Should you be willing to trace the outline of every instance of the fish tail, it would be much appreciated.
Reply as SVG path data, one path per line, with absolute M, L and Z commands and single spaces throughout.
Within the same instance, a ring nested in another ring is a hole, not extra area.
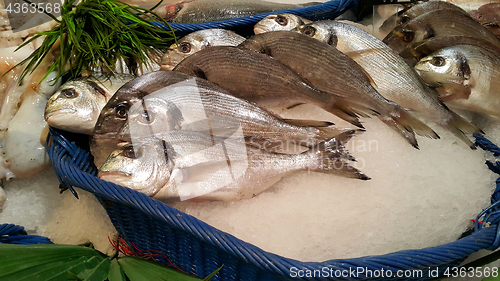
M 395 113 L 389 115 L 379 116 L 380 120 L 393 129 L 406 139 L 411 145 L 417 149 L 419 149 L 417 141 L 415 137 L 415 132 L 419 135 L 435 139 L 439 139 L 437 133 L 421 121 L 402 108 L 398 107 Z
M 317 161 L 315 167 L 307 167 L 308 170 L 317 172 L 338 174 L 350 178 L 355 178 L 365 180 L 369 180 L 370 178 L 359 170 L 349 165 L 348 160 L 355 161 L 354 157 L 350 156 L 343 144 L 348 141 L 354 136 L 358 134 L 362 130 L 349 130 L 318 144 L 316 146 L 305 152 L 312 155 Z
M 476 134 L 480 135 L 484 134 L 483 131 L 478 128 L 474 125 L 455 113 L 450 111 L 452 117 L 447 120 L 446 124 L 442 124 L 441 126 L 448 130 L 465 143 L 472 149 L 476 149 L 476 145 L 466 136 L 466 133 Z
M 360 121 L 359 121 L 358 117 L 368 117 L 373 114 L 378 114 L 377 112 L 361 105 L 360 105 L 343 100 L 339 98 L 334 101 L 333 105 L 328 108 L 325 108 L 325 110 L 354 125 L 360 128 L 364 128 Z

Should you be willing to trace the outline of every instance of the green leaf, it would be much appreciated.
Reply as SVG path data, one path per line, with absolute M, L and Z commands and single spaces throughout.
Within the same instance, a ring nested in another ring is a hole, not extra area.
M 191 281 L 200 280 L 199 278 L 183 273 L 171 268 L 166 267 L 154 262 L 134 257 L 128 256 L 119 259 L 118 261 L 126 275 L 131 281 L 140 281 L 144 280 L 153 281 Z
M 90 269 L 87 269 L 83 271 L 82 271 L 77 275 L 80 277 L 84 280 L 93 281 L 103 281 L 109 278 L 108 277 L 108 276 L 110 269 L 111 262 L 109 258 L 105 258 L 107 259 L 100 260 L 102 261 L 96 266 Z
M 111 281 L 126 281 L 125 275 L 120 265 L 116 259 L 112 259 L 111 262 L 110 270 L 108 276 L 108 280 Z

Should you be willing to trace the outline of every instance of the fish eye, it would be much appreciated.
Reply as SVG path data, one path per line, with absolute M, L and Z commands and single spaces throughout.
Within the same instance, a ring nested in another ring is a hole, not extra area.
M 414 33 L 410 31 L 404 31 L 403 34 L 402 40 L 406 42 L 412 42 L 414 39 Z
M 118 105 L 120 106 L 116 107 L 115 112 L 118 117 L 123 118 L 127 117 L 128 113 L 128 109 L 127 107 L 123 105 Z
M 141 149 L 139 149 L 136 151 L 135 151 L 133 146 L 126 147 L 123 151 L 122 155 L 128 158 L 140 158 L 142 154 Z
M 71 89 L 65 89 L 61 91 L 61 93 L 65 98 L 69 98 L 70 99 L 78 97 L 78 92 L 76 90 L 69 88 Z
M 440 67 L 445 65 L 445 59 L 443 57 L 437 56 L 435 57 L 433 57 L 431 61 L 431 64 L 435 66 Z
M 191 50 L 191 44 L 186 42 L 184 42 L 179 44 L 179 50 L 183 53 L 189 53 Z
M 404 15 L 399 19 L 399 23 L 402 24 L 403 24 L 407 23 L 410 19 L 410 17 L 406 15 Z
M 306 26 L 302 29 L 302 33 L 308 36 L 313 37 L 315 35 L 316 31 L 316 29 L 314 27 L 310 26 Z
M 288 23 L 288 21 L 286 17 L 280 15 L 276 17 L 275 20 L 278 24 L 282 26 L 286 26 Z
M 151 124 L 155 119 L 155 118 L 154 114 L 149 113 L 146 111 L 144 111 L 140 116 L 141 120 L 145 122 L 146 123 L 147 123 Z

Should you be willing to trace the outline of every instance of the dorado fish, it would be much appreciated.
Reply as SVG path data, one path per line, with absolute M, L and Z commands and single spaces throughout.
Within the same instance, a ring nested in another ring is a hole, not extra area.
M 215 83 L 231 91 L 232 94 L 240 98 L 254 102 L 260 106 L 271 110 L 276 109 L 280 110 L 288 109 L 301 104 L 312 104 L 324 109 L 357 126 L 362 127 L 355 115 L 359 113 L 363 114 L 370 112 L 369 108 L 350 103 L 338 95 L 322 93 L 309 85 L 304 79 L 291 69 L 268 56 L 244 48 L 230 47 L 211 47 L 203 50 L 183 60 L 173 71 L 203 78 Z
M 100 112 L 110 98 L 121 86 L 136 77 L 135 76 L 126 74 L 115 74 L 111 76 L 107 75 L 89 76 L 69 81 L 60 87 L 48 101 L 45 108 L 45 120 L 50 126 L 72 132 L 91 135 Z
M 409 21 L 405 24 L 398 26 L 385 37 L 383 41 L 385 43 L 394 50 L 399 53 L 411 44 L 415 42 L 419 42 L 432 37 L 436 37 L 457 35 L 473 37 L 485 40 L 496 45 L 500 44 L 500 40 L 485 27 L 466 14 L 457 12 L 452 10 L 438 10 L 423 14 Z
M 268 149 L 291 142 L 301 146 L 313 146 L 324 140 L 335 136 L 344 130 L 327 127 L 330 123 L 312 121 L 290 120 L 284 120 L 252 103 L 232 96 L 230 92 L 211 82 L 176 72 L 168 71 L 159 71 L 141 76 L 131 81 L 118 90 L 102 110 L 95 128 L 91 145 L 91 150 L 94 156 L 98 167 L 109 154 L 110 150 L 115 150 L 118 143 L 123 142 L 130 142 L 134 139 L 171 130 L 183 130 L 200 131 L 217 135 L 225 135 L 241 128 L 247 141 L 255 146 Z
M 498 37 L 500 37 L 500 3 L 493 3 L 487 4 L 482 6 L 477 10 L 469 12 L 470 15 L 484 26 L 485 26 L 494 34 Z
M 403 136 L 412 146 L 419 148 L 413 132 L 426 136 L 435 136 L 434 131 L 395 103 L 382 97 L 373 86 L 373 81 L 357 63 L 334 47 L 302 34 L 285 31 L 275 31 L 252 36 L 239 46 L 269 55 L 278 61 L 288 66 L 298 73 L 314 87 L 325 93 L 338 95 L 346 100 L 360 104 L 377 112 L 379 119 Z
M 453 10 L 457 12 L 466 14 L 467 12 L 461 8 L 451 3 L 439 0 L 433 0 L 425 2 L 413 6 L 409 9 L 403 10 L 392 16 L 387 19 L 381 26 L 379 30 L 384 33 L 388 33 L 397 26 L 405 24 L 412 19 L 425 13 L 433 11 L 446 9 Z
M 339 140 L 347 141 L 357 132 L 353 130 L 346 132 L 334 139 L 324 141 L 304 153 L 291 155 L 273 153 L 247 145 L 243 139 L 215 137 L 205 133 L 174 130 L 167 133 L 136 141 L 112 153 L 106 162 L 99 170 L 99 178 L 140 191 L 151 197 L 166 202 L 191 200 L 196 201 L 233 201 L 255 197 L 285 176 L 293 172 L 305 170 L 337 174 L 347 177 L 368 180 L 368 177 L 339 157 L 335 147 Z M 329 148 L 332 143 L 334 148 Z
M 374 81 L 377 89 L 381 95 L 407 109 L 420 113 L 451 132 L 471 147 L 475 146 L 463 133 L 479 133 L 478 129 L 460 116 L 451 111 L 437 98 L 434 90 L 428 88 L 414 69 L 406 64 L 404 60 L 380 40 L 368 33 L 356 27 L 347 24 L 326 20 L 300 26 L 296 31 L 310 36 L 333 46 L 353 59 L 369 74 Z M 438 135 L 431 135 L 432 138 L 438 138 Z
M 271 31 L 287 30 L 291 30 L 301 25 L 311 23 L 311 21 L 296 15 L 292 14 L 285 13 L 283 14 L 277 14 L 269 15 L 257 23 L 254 27 L 254 33 L 258 34 Z
M 256 0 L 249 1 L 218 0 L 188 0 L 156 8 L 154 11 L 156 13 L 167 21 L 178 23 L 199 23 L 231 19 L 236 18 L 285 9 L 292 9 L 319 3 L 295 4 L 288 4 L 271 2 Z
M 442 49 L 422 59 L 415 67 L 423 75 L 424 79 L 438 88 L 442 99 L 451 106 L 488 116 L 500 118 L 500 56 L 485 49 L 477 46 L 462 45 L 458 45 Z
M 171 70 L 180 62 L 185 58 L 207 47 L 220 46 L 237 46 L 246 39 L 235 32 L 223 29 L 206 29 L 191 33 L 178 40 L 176 44 L 171 45 L 162 58 L 161 65 L 161 70 Z

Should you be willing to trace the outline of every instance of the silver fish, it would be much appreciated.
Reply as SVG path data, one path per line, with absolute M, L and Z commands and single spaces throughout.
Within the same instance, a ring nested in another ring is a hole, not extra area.
M 374 82 L 357 63 L 334 47 L 302 34 L 286 31 L 274 31 L 252 36 L 239 46 L 269 55 L 278 61 L 288 66 L 295 71 L 319 91 L 329 94 L 336 94 L 350 102 L 358 103 L 374 110 L 379 119 L 396 131 L 417 149 L 418 145 L 414 133 L 430 136 L 434 135 L 432 129 L 395 103 L 381 96 L 374 87 Z
M 398 26 L 391 31 L 382 41 L 398 53 L 402 51 L 407 47 L 413 43 L 422 41 L 429 38 L 455 35 L 468 36 L 485 40 L 496 45 L 500 44 L 500 40 L 485 27 L 473 19 L 467 14 L 461 13 L 451 10 L 436 10 L 421 15 L 409 21 L 405 24 Z
M 481 114 L 482 115 L 500 118 L 500 56 L 486 49 L 476 46 L 462 45 L 452 46 L 453 47 L 444 48 L 422 59 L 415 67 L 423 76 L 426 81 L 438 87 L 438 91 L 445 102 L 451 106 Z
M 356 134 L 354 130 L 343 133 L 338 139 L 327 140 L 306 152 L 292 155 L 272 153 L 245 144 L 242 132 L 236 132 L 239 138 L 227 138 L 215 137 L 205 133 L 174 130 L 162 135 L 156 135 L 127 145 L 112 153 L 97 175 L 102 179 L 140 191 L 151 197 L 166 202 L 191 200 L 196 201 L 233 201 L 255 197 L 285 176 L 293 172 L 305 170 L 337 174 L 347 177 L 368 180 L 368 177 L 339 157 L 335 147 L 340 138 L 346 141 Z
M 254 33 L 258 34 L 271 31 L 286 30 L 291 30 L 301 25 L 311 23 L 311 21 L 296 15 L 287 13 L 277 14 L 269 15 L 257 23 L 254 27 Z
M 318 3 L 296 4 L 289 4 L 270 2 L 258 0 L 242 0 L 238 1 L 228 0 L 188 0 L 156 8 L 155 12 L 169 22 L 182 23 L 200 23 L 214 21 L 224 20 L 253 15 L 267 12 L 271 12 L 284 9 L 292 9 L 309 5 L 316 4 Z
M 184 59 L 189 56 L 205 48 L 215 46 L 237 46 L 246 39 L 232 31 L 223 29 L 206 29 L 191 33 L 178 40 L 176 44 L 172 44 L 162 57 L 160 70 L 171 70 Z
M 474 144 L 463 133 L 480 133 L 477 128 L 461 117 L 447 108 L 436 96 L 435 91 L 427 87 L 415 70 L 411 67 L 397 54 L 380 40 L 365 31 L 351 25 L 327 20 L 304 25 L 297 28 L 297 32 L 302 33 L 334 46 L 358 63 L 371 77 L 375 83 L 375 87 L 381 95 L 407 109 L 420 113 L 454 134 L 469 146 L 474 148 Z M 436 134 L 428 136 L 438 138 Z
M 105 144 L 110 142 L 111 150 L 115 150 L 118 142 L 130 142 L 134 139 L 175 129 L 210 132 L 214 135 L 225 135 L 236 130 L 241 127 L 247 141 L 256 146 L 268 149 L 291 142 L 301 146 L 311 146 L 340 133 L 344 130 L 327 127 L 330 123 L 312 121 L 290 120 L 284 120 L 250 102 L 234 97 L 225 89 L 206 80 L 193 77 L 181 73 L 169 71 L 158 71 L 139 77 L 122 86 L 102 110 L 94 131 L 91 149 L 97 161 L 96 165 L 102 164 L 103 158 L 110 154 Z
M 62 85 L 47 102 L 45 109 L 45 120 L 50 126 L 72 132 L 91 135 L 101 110 L 114 93 L 125 83 L 135 78 L 135 76 L 126 74 L 114 74 L 113 76 L 105 75 L 89 76 L 69 81 Z

